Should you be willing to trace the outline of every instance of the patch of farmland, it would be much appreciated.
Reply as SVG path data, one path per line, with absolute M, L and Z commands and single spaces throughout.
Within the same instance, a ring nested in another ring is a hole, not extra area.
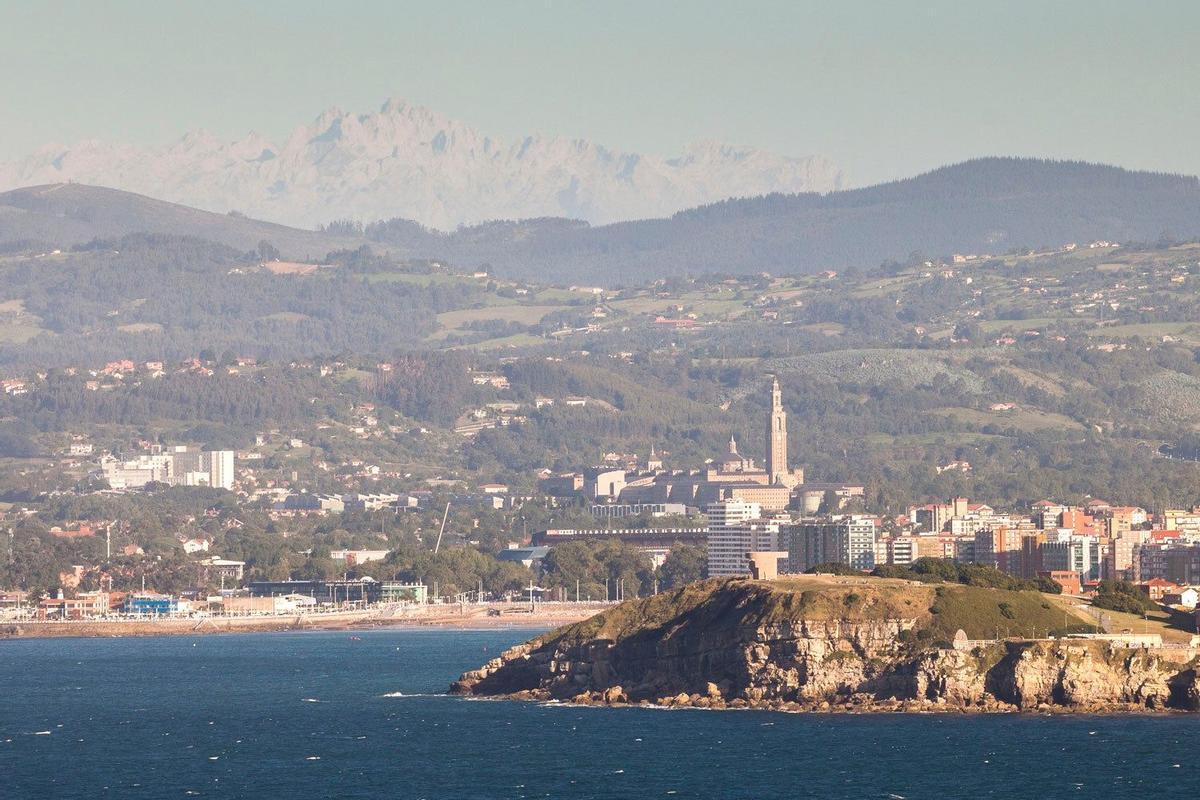
M 1180 373 L 1164 371 L 1136 383 L 1139 397 L 1135 402 L 1135 409 L 1144 413 L 1157 421 L 1192 426 L 1200 426 L 1200 379 Z

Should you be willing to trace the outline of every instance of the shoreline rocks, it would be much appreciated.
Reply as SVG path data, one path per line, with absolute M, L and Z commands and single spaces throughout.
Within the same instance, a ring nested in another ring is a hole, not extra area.
M 923 622 L 918 616 L 868 619 L 806 617 L 801 607 L 794 616 L 764 615 L 752 608 L 757 595 L 740 592 L 737 584 L 725 584 L 713 591 L 713 598 L 682 610 L 664 626 L 648 606 L 627 608 L 630 620 L 600 617 L 544 635 L 509 650 L 477 670 L 467 672 L 450 687 L 453 694 L 573 703 L 587 706 L 765 710 L 830 713 L 1150 713 L 1166 711 L 1200 711 L 1200 662 L 1194 647 L 1132 648 L 1099 639 L 1009 640 L 975 643 L 970 650 L 918 643 L 913 633 Z

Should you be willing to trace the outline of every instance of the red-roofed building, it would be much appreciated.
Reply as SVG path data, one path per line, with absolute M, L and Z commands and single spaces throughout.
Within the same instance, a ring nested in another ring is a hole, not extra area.
M 1137 588 L 1147 595 L 1150 599 L 1156 602 L 1160 601 L 1165 594 L 1177 593 L 1181 591 L 1182 587 L 1171 581 L 1161 578 L 1154 578 L 1149 580 L 1140 582 L 1135 584 Z
M 64 538 L 68 539 L 90 537 L 94 536 L 96 533 L 95 529 L 90 525 L 80 523 L 77 527 L 65 529 L 57 526 L 50 528 L 49 533 L 58 538 Z
M 1073 529 L 1080 534 L 1094 534 L 1094 518 L 1077 509 L 1070 509 L 1063 512 L 1060 519 L 1059 527 Z
M 666 327 L 683 328 L 689 328 L 697 325 L 697 321 L 693 319 L 683 318 L 668 318 L 661 316 L 657 316 L 654 320 L 654 324 Z
M 119 361 L 108 362 L 102 370 L 102 374 L 108 375 L 112 375 L 130 372 L 134 371 L 136 367 L 133 361 L 128 359 L 118 360 Z
M 1038 577 L 1045 578 L 1050 580 L 1062 587 L 1062 593 L 1068 595 L 1081 595 L 1083 591 L 1079 573 L 1073 571 L 1055 570 L 1045 570 L 1037 572 Z
M 89 592 L 81 592 L 74 598 L 45 598 L 39 602 L 37 614 L 40 618 L 80 619 L 106 615 L 110 609 L 110 600 L 108 592 L 93 591 Z

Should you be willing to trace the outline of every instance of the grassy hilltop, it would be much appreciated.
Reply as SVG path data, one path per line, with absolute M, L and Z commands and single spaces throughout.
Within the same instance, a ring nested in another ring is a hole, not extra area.
M 1045 636 L 1049 632 L 1092 630 L 1096 621 L 1066 598 L 1032 591 L 1016 591 L 951 584 L 932 585 L 886 578 L 806 575 L 763 581 L 740 579 L 711 579 L 612 608 L 588 620 L 560 629 L 542 639 L 581 642 L 593 639 L 609 639 L 618 643 L 631 638 L 669 637 L 691 629 L 734 631 L 788 621 L 825 622 L 880 622 L 888 620 L 915 620 L 913 640 L 933 642 L 950 641 L 960 628 L 972 639 Z

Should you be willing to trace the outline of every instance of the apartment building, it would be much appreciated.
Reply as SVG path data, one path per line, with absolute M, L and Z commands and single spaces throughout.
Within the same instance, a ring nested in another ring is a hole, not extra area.
M 1136 549 L 1137 580 L 1144 581 L 1159 579 L 1173 582 L 1180 585 L 1200 584 L 1200 544 L 1172 542 L 1170 543 L 1150 543 L 1139 545 Z
M 788 552 L 788 572 L 801 573 L 815 566 L 825 563 L 838 563 L 862 570 L 872 570 L 876 564 L 877 525 L 874 518 L 861 515 L 848 515 L 819 518 L 807 518 L 787 526 L 782 535 L 784 547 Z
M 758 504 L 737 500 L 726 500 L 708 505 L 705 510 L 708 520 L 707 544 L 708 550 L 708 576 L 713 577 L 744 575 L 750 574 L 750 565 L 746 557 L 750 551 L 778 551 L 781 524 L 786 524 L 787 517 L 762 518 L 762 510 Z
M 132 459 L 123 461 L 111 456 L 102 457 L 98 475 L 106 480 L 112 489 L 140 488 L 151 482 L 156 482 L 179 486 L 207 486 L 215 488 L 232 489 L 235 479 L 235 452 L 231 450 L 205 451 L 195 447 L 176 446 L 165 451 L 140 454 Z

